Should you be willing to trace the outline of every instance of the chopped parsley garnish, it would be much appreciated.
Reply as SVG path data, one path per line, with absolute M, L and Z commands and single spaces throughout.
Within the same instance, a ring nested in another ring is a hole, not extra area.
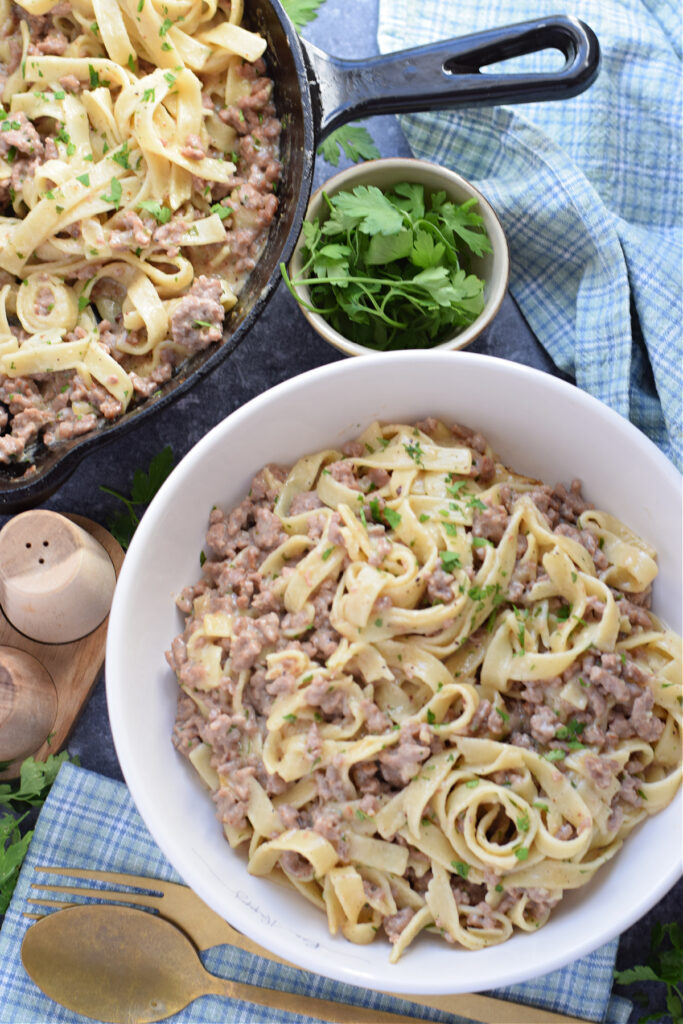
M 129 157 L 128 142 L 125 140 L 120 150 L 112 154 L 110 158 L 111 159 L 125 169 L 129 169 Z
M 455 552 L 447 550 L 440 552 L 440 558 L 443 570 L 450 573 L 455 568 L 461 568 L 461 563 L 460 556 Z
M 137 204 L 138 208 L 142 209 L 151 214 L 160 225 L 166 224 L 172 218 L 172 211 L 167 207 L 162 206 L 157 200 L 143 200 Z
M 113 177 L 110 182 L 110 195 L 103 194 L 99 197 L 104 201 L 113 204 L 117 210 L 120 205 L 122 194 L 122 187 L 120 181 Z
M 556 738 L 563 740 L 573 740 L 584 731 L 586 724 L 575 719 L 571 719 L 566 725 L 560 725 L 556 731 Z
M 223 220 L 227 218 L 234 212 L 231 208 L 221 204 L 222 203 L 215 203 L 210 207 L 210 211 L 212 214 L 216 214 Z
M 455 870 L 463 879 L 467 879 L 470 869 L 470 865 L 462 861 L 452 860 L 451 865 Z
M 424 454 L 419 441 L 414 442 L 404 443 L 403 446 L 406 452 L 413 461 L 415 461 L 418 466 L 424 468 L 422 460 Z

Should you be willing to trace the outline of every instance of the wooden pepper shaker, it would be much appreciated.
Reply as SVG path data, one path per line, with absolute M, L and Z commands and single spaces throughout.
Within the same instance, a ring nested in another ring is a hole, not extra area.
M 11 519 L 0 532 L 0 604 L 9 622 L 24 635 L 41 643 L 54 644 L 70 642 L 85 636 L 97 627 L 108 614 L 116 581 L 116 575 L 111 559 L 100 543 L 77 524 L 57 513 L 46 510 L 32 510 L 18 515 Z

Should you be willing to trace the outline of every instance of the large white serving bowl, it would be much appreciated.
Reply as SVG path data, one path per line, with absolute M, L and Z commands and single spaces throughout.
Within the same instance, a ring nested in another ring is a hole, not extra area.
M 183 586 L 200 578 L 199 558 L 212 505 L 236 505 L 247 492 L 252 476 L 268 461 L 291 465 L 303 453 L 340 445 L 373 421 L 409 422 L 433 415 L 480 429 L 509 465 L 552 484 L 581 477 L 587 499 L 620 517 L 659 550 L 660 574 L 655 584 L 654 610 L 674 629 L 681 631 L 681 479 L 676 469 L 643 434 L 600 402 L 558 379 L 515 363 L 470 353 L 409 352 L 340 361 L 286 381 L 237 410 L 205 436 L 178 465 L 146 511 L 125 558 L 111 610 L 106 657 L 106 685 L 112 729 L 121 766 L 136 805 L 157 843 L 187 884 L 232 925 L 268 949 L 312 971 L 363 986 L 406 993 L 455 993 L 496 987 L 548 972 L 584 955 L 630 926 L 672 887 L 681 873 L 682 802 L 680 794 L 670 807 L 637 827 L 617 856 L 586 887 L 568 895 L 539 932 L 516 934 L 504 944 L 475 952 L 456 950 L 437 938 L 422 936 L 395 966 L 388 963 L 389 945 L 380 939 L 370 946 L 357 946 L 329 934 L 325 917 L 297 894 L 269 880 L 248 875 L 243 856 L 229 848 L 199 777 L 171 745 L 178 684 L 163 655 L 183 625 L 173 600 Z

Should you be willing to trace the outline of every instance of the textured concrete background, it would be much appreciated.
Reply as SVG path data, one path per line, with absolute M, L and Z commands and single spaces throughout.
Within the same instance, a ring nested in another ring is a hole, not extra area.
M 264 313 L 237 351 L 210 376 L 176 403 L 145 422 L 137 430 L 89 456 L 45 507 L 83 514 L 105 525 L 118 504 L 98 489 L 103 484 L 128 494 L 134 467 L 146 467 L 153 456 L 168 443 L 172 446 L 176 462 L 214 425 L 246 401 L 270 387 L 301 372 L 343 358 L 310 328 L 282 283 Z M 326 0 L 316 21 L 305 27 L 302 34 L 323 50 L 336 56 L 359 59 L 376 53 L 377 0 Z M 553 364 L 527 326 L 510 295 L 492 326 L 469 349 L 510 359 L 555 373 Z M 80 756 L 83 766 L 115 778 L 122 778 L 110 733 L 102 678 L 71 737 L 69 749 Z M 618 966 L 622 968 L 644 962 L 653 921 L 683 921 L 683 883 L 679 882 L 669 895 L 621 938 Z M 410 155 L 410 151 L 394 117 L 378 117 L 365 121 L 382 156 Z M 334 173 L 335 169 L 318 158 L 313 187 L 319 186 Z M 650 1002 L 650 1012 L 662 1004 L 658 986 L 642 986 Z M 632 1024 L 647 1010 L 633 1008 Z M 634 985 L 619 991 L 632 998 Z M 672 836 L 670 840 L 680 846 L 681 836 Z M 349 165 L 342 155 L 340 167 Z

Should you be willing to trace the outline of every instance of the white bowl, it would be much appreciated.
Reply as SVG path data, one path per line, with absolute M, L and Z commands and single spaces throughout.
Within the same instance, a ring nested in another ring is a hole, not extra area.
M 343 190 L 349 191 L 360 185 L 376 186 L 381 189 L 390 188 L 401 182 L 409 182 L 423 185 L 428 193 L 445 191 L 449 199 L 459 204 L 473 198 L 478 200 L 477 211 L 482 217 L 493 251 L 481 257 L 472 255 L 470 263 L 471 271 L 484 281 L 485 307 L 473 322 L 428 351 L 460 349 L 471 343 L 495 318 L 505 296 L 509 275 L 509 254 L 507 242 L 502 226 L 494 210 L 479 190 L 467 180 L 452 170 L 429 161 L 403 157 L 392 157 L 358 164 L 344 170 L 333 176 L 311 196 L 305 220 L 325 219 L 328 208 L 322 193 L 332 196 Z M 349 355 L 364 355 L 376 351 L 350 340 L 333 328 L 323 316 L 300 305 L 301 311 L 314 329 L 328 342 Z M 299 238 L 290 263 L 290 277 L 295 278 L 301 270 L 303 234 Z M 302 299 L 310 303 L 310 291 L 306 285 L 296 289 Z
M 183 624 L 173 600 L 183 586 L 200 578 L 199 562 L 209 511 L 216 502 L 228 507 L 241 501 L 254 474 L 267 462 L 292 463 L 303 453 L 341 445 L 374 420 L 412 422 L 432 414 L 480 429 L 509 466 L 552 483 L 581 477 L 587 499 L 617 515 L 659 550 L 660 574 L 656 582 L 654 609 L 672 628 L 681 631 L 681 482 L 678 472 L 643 434 L 600 402 L 560 380 L 518 364 L 476 354 L 419 353 L 407 352 L 336 362 L 286 381 L 240 408 L 206 435 L 174 470 L 143 517 L 124 561 L 110 614 L 106 660 L 107 697 L 117 753 L 134 801 L 157 843 L 187 884 L 232 925 L 270 950 L 316 973 L 379 990 L 435 994 L 474 991 L 519 982 L 563 966 L 602 944 L 635 922 L 673 886 L 681 872 L 682 795 L 667 808 L 635 829 L 620 852 L 587 887 L 568 894 L 542 929 L 476 952 L 461 951 L 426 937 L 410 946 L 397 967 L 389 964 L 386 941 L 360 947 L 329 935 L 325 916 L 292 891 L 247 873 L 244 858 L 230 849 L 214 816 L 214 806 L 194 771 L 170 744 L 178 685 L 163 656 Z

